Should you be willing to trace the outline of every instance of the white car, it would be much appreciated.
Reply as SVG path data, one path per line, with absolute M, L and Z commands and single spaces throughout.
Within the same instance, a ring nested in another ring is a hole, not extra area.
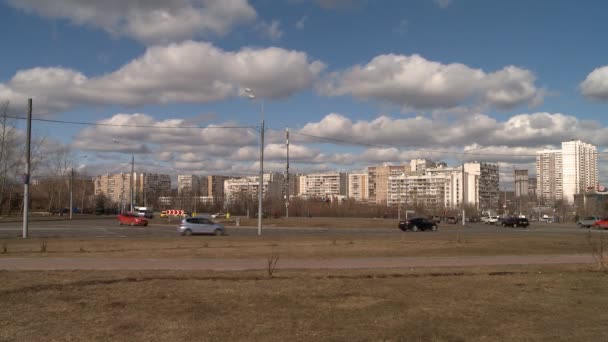
M 485 224 L 488 224 L 489 222 L 490 217 L 486 216 L 485 216 L 481 218 L 481 222 Z
M 488 224 L 490 224 L 495 225 L 498 221 L 498 216 L 490 216 L 488 219 Z

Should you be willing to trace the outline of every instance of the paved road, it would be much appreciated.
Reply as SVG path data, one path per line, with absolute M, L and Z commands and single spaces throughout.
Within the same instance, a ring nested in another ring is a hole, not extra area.
M 177 236 L 176 223 L 168 223 L 164 220 L 154 219 L 148 227 L 135 227 L 119 226 L 116 220 L 111 218 L 95 218 L 90 219 L 31 221 L 29 228 L 29 237 L 44 237 L 48 238 L 59 237 L 99 238 L 104 237 L 168 237 Z M 396 236 L 404 233 L 395 228 L 370 227 L 364 228 L 320 228 L 263 226 L 263 235 L 274 236 L 324 235 L 329 236 Z M 584 234 L 589 230 L 579 229 L 573 226 L 558 224 L 533 224 L 530 229 L 515 228 L 505 228 L 475 223 L 464 228 L 467 233 L 540 234 L 552 234 L 561 233 Z M 22 233 L 22 223 L 17 221 L 11 222 L 4 222 L 0 219 L 0 238 L 20 237 Z M 257 234 L 257 227 L 227 227 L 228 232 L 234 236 L 253 236 Z M 456 225 L 441 225 L 438 234 L 450 234 L 454 228 L 461 227 Z
M 446 257 L 394 257 L 360 258 L 304 259 L 280 259 L 277 264 L 277 269 L 349 269 L 435 267 L 452 267 L 506 265 L 555 264 L 586 264 L 595 262 L 591 255 L 531 255 L 523 256 L 468 256 Z M 98 258 L 0 258 L 0 270 L 205 270 L 226 271 L 265 270 L 267 266 L 267 259 L 136 259 Z

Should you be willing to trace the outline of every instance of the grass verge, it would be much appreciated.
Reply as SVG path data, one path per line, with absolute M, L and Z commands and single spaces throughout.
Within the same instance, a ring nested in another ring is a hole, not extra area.
M 608 339 L 608 293 L 606 273 L 593 271 L 589 266 L 538 266 L 352 271 L 278 272 L 270 279 L 264 271 L 227 273 L 195 272 L 0 272 L 0 340 L 32 341 L 39 340 L 132 341 L 237 340 L 296 341 L 324 340 L 461 341 L 483 341 L 494 340 L 599 341 Z

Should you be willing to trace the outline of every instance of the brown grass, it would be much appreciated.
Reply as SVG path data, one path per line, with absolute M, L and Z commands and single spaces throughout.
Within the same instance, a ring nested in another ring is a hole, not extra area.
M 375 257 L 406 256 L 423 256 L 498 255 L 590 253 L 590 247 L 585 235 L 571 233 L 538 235 L 499 233 L 471 233 L 464 230 L 456 230 L 433 233 L 403 233 L 399 232 L 369 236 L 355 234 L 332 236 L 319 234 L 315 235 L 246 237 L 242 236 L 226 236 L 220 237 L 206 236 L 159 238 L 96 238 L 82 239 L 68 238 L 46 239 L 45 253 L 41 253 L 42 239 L 0 239 L 0 244 L 5 245 L 7 252 L 0 255 L 2 257 L 36 256 L 61 257 L 77 256 L 82 257 L 101 257 L 194 258 L 265 258 L 272 248 L 283 258 Z
M 608 339 L 608 291 L 607 274 L 573 265 L 569 266 L 490 267 L 486 268 L 315 272 L 280 272 L 270 279 L 264 271 L 231 273 L 189 272 L 0 272 L 0 341 L 76 340 L 81 341 L 327 341 L 366 341 L 373 340 L 402 341 L 496 341 L 500 340 L 599 341 Z

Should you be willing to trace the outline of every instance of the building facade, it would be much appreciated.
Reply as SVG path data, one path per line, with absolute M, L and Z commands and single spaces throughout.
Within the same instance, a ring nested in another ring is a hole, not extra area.
M 563 198 L 562 179 L 562 155 L 561 150 L 543 150 L 541 151 L 537 151 L 536 156 L 537 189 L 536 193 L 541 204 L 546 205 L 554 202 L 555 200 Z
M 589 188 L 595 189 L 598 185 L 598 167 L 597 150 L 596 146 L 577 140 L 562 142 L 562 179 L 563 199 L 571 203 L 574 203 L 574 195 L 583 193 Z
M 158 197 L 170 194 L 171 190 L 171 179 L 168 174 L 134 173 L 132 177 L 129 173 L 122 173 L 120 174 L 108 174 L 96 176 L 94 180 L 95 191 L 95 195 L 105 195 L 113 202 L 119 204 L 123 209 L 131 205 L 131 178 L 133 178 L 133 202 L 134 206 L 150 206 Z
M 319 173 L 303 175 L 299 177 L 300 188 L 300 196 L 307 198 L 331 198 L 337 196 L 346 197 L 348 192 L 347 183 L 348 185 L 348 178 L 346 173 L 340 172 L 332 172 L 328 173 Z
M 235 178 L 229 178 L 224 181 L 224 189 L 223 193 L 225 206 L 240 201 L 253 201 L 258 199 L 259 185 L 259 176 L 247 176 L 249 177 Z M 263 198 L 281 198 L 283 192 L 284 176 L 280 173 L 268 173 L 263 175 L 262 194 Z
M 438 212 L 444 208 L 462 208 L 463 204 L 474 207 L 480 210 L 497 208 L 499 192 L 499 180 L 498 165 L 487 163 L 467 163 L 459 167 L 447 167 L 442 162 L 435 167 L 430 167 L 414 172 L 389 177 L 388 186 L 389 191 L 387 205 L 391 206 L 409 204 L 423 205 Z
M 528 170 L 518 170 L 514 169 L 514 190 L 516 198 L 523 197 L 527 197 L 529 194 L 529 181 Z
M 195 175 L 177 175 L 177 188 L 179 196 L 193 196 L 197 195 L 200 190 L 200 178 Z
M 357 201 L 367 201 L 369 198 L 368 174 L 364 172 L 358 172 L 356 173 L 350 173 L 348 176 L 348 197 Z
M 538 151 L 536 159 L 537 183 L 537 195 L 543 204 L 549 204 L 562 199 L 570 203 L 574 203 L 574 196 L 582 193 L 589 188 L 596 188 L 599 183 L 598 155 L 596 146 L 577 140 L 562 142 L 562 150 L 548 150 Z
M 390 165 L 384 165 L 382 166 L 372 166 L 368 167 L 368 194 L 370 202 L 385 205 L 388 200 L 388 191 L 389 177 L 410 174 L 411 172 L 411 166 L 400 165 L 396 166 Z

